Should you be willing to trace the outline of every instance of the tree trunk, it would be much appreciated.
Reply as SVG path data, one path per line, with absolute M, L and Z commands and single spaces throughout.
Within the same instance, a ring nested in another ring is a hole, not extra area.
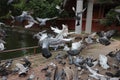
M 88 0 L 88 2 L 87 15 L 86 22 L 85 33 L 91 33 L 92 26 L 91 28 L 92 25 L 92 21 L 93 11 L 93 5 L 94 1 L 92 0 Z
M 76 20 L 75 26 L 75 30 L 76 34 L 81 34 L 82 30 L 82 15 L 81 13 L 80 18 L 81 18 L 79 22 L 80 24 L 81 25 L 77 26 L 77 22 Z M 83 0 L 77 0 L 76 11 L 76 13 L 82 11 L 83 7 Z

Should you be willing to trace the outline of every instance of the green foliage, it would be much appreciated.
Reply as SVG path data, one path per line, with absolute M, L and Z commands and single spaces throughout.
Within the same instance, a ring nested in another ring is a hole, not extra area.
M 18 10 L 18 13 L 20 13 L 24 10 L 27 11 L 33 11 L 34 12 L 33 16 L 42 17 L 52 17 L 58 15 L 58 12 L 56 8 L 55 7 L 55 6 L 60 4 L 61 2 L 61 0 L 30 0 L 30 2 L 29 3 L 25 3 L 25 0 L 20 0 L 20 2 L 12 5 L 14 6 L 14 7 L 17 12 Z
M 13 7 L 11 5 L 7 5 L 7 1 L 9 0 L 0 0 L 0 19 L 4 19 L 9 17 L 9 10 Z
M 15 10 L 22 10 L 20 11 L 24 10 L 25 6 L 25 0 L 21 0 L 17 3 L 13 4 Z
M 3 18 L 1 19 L 6 18 L 8 18 L 10 14 L 9 15 L 9 10 L 13 11 L 12 12 L 12 15 L 15 16 L 19 15 L 23 12 L 21 11 L 32 11 L 33 13 L 33 15 L 31 16 L 37 17 L 35 16 L 39 17 L 43 17 L 41 18 L 48 17 L 52 17 L 57 16 L 62 17 L 66 17 L 70 16 L 67 14 L 69 13 L 65 11 L 61 14 L 63 15 L 59 15 L 59 11 L 55 8 L 57 6 L 55 5 L 60 5 L 62 1 L 63 0 L 30 0 L 29 3 L 26 3 L 26 0 L 13 0 L 15 1 L 8 5 L 7 6 L 7 2 L 9 0 L 0 0 L 0 13 L 1 11 L 0 15 L 0 19 Z
M 100 22 L 102 24 L 105 26 L 110 26 L 114 24 L 115 25 L 120 25 L 120 22 L 117 20 L 116 15 L 119 15 L 120 17 L 120 14 L 114 11 L 114 9 L 113 9 L 112 9 L 106 14 L 105 19 L 101 19 Z M 120 6 L 117 6 L 115 9 L 118 8 L 120 8 Z

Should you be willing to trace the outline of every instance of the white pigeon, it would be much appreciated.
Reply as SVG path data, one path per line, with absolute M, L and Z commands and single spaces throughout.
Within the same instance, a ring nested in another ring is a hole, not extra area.
M 52 31 L 58 34 L 62 34 L 64 38 L 65 37 L 68 35 L 76 33 L 74 32 L 68 32 L 68 26 L 63 24 L 62 25 L 62 29 L 61 30 L 56 27 L 57 28 L 51 27 L 51 30 L 54 30 Z
M 41 41 L 48 37 L 47 33 L 43 33 L 40 39 L 40 41 Z
M 58 34 L 62 32 L 63 31 L 57 28 L 58 27 L 55 28 L 51 26 L 51 30 L 54 30 L 52 31 Z
M 65 45 L 63 49 L 65 51 L 69 51 L 71 49 L 67 46 L 69 45 Z
M 5 48 L 3 43 L 0 43 L 0 51 L 4 50 Z
M 25 25 L 25 28 L 29 28 L 33 26 L 34 24 L 34 22 L 28 21 L 28 25 Z
M 51 62 L 50 61 L 49 66 L 50 66 L 55 68 L 57 65 L 55 63 Z
M 6 25 L 2 22 L 0 22 L 0 26 L 2 25 Z
M 90 71 L 89 72 L 93 74 L 89 75 L 89 76 L 94 78 L 98 80 L 102 77 L 104 77 L 104 75 L 96 73 L 98 72 L 92 69 L 87 65 L 86 64 L 86 68 Z
M 36 17 L 37 21 L 38 21 L 40 26 L 42 26 L 46 25 L 46 23 L 47 21 L 57 19 L 57 17 L 49 18 L 42 18 Z
M 79 12 L 77 12 L 78 15 L 83 13 L 86 9 L 85 7 L 84 9 Z M 73 6 L 72 9 L 75 13 L 76 11 L 74 7 Z
M 19 69 L 19 73 L 17 74 L 26 73 L 28 71 L 28 67 L 24 67 L 23 64 L 19 63 L 16 63 L 16 67 L 20 68 Z
M 28 15 L 28 11 L 23 11 L 21 15 L 19 16 L 23 17 L 27 15 Z
M 26 80 L 34 80 L 35 78 L 34 72 L 31 74 L 30 74 L 29 78 Z
M 77 42 L 73 42 L 72 45 L 71 50 L 79 50 L 79 49 L 82 45 L 82 40 L 81 40 Z
M 59 14 L 61 14 L 64 10 L 65 9 L 60 9 L 62 8 L 58 5 L 56 5 L 56 9 L 59 10 Z
M 59 9 L 57 10 L 61 9 L 59 5 L 56 5 L 56 9 Z
M 116 12 L 120 13 L 120 9 L 115 9 L 115 13 Z
M 34 19 L 30 14 L 28 15 L 26 15 L 26 20 L 28 21 L 28 25 L 25 25 L 25 28 L 29 28 L 33 26 L 36 22 L 37 25 L 39 23 L 35 20 Z
M 105 69 L 111 68 L 110 67 L 107 63 L 108 60 L 106 56 L 101 54 L 99 56 L 99 62 L 102 68 Z
M 85 42 L 89 44 L 92 44 L 93 42 L 92 38 L 89 36 L 86 38 L 85 37 Z

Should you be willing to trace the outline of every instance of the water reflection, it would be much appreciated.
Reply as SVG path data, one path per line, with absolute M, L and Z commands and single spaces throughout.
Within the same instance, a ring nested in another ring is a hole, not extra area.
M 7 37 L 5 39 L 6 43 L 5 46 L 5 50 L 15 49 L 19 48 L 30 47 L 38 45 L 37 44 L 37 39 L 33 39 L 33 35 L 28 33 L 24 31 L 22 31 L 22 33 L 19 32 L 12 29 L 6 29 Z M 32 49 L 30 50 L 25 50 L 14 52 L 0 53 L 0 59 L 4 60 L 2 59 L 8 59 L 17 57 L 29 54 L 32 54 L 34 50 Z M 39 52 L 39 49 L 36 51 Z

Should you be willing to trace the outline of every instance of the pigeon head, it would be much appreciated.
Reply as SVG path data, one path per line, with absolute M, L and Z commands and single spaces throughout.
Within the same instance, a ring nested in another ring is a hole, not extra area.
M 42 48 L 42 56 L 46 58 L 50 58 L 52 55 L 49 50 L 48 48 Z

